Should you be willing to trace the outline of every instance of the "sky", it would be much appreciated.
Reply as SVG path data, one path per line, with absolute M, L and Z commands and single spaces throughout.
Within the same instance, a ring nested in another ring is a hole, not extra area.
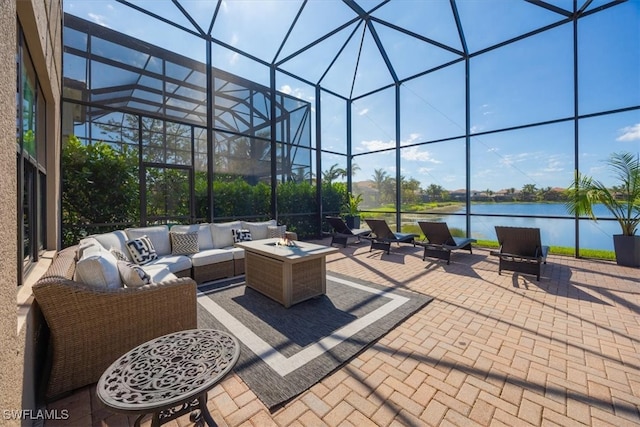
M 263 63 L 277 63 L 280 68 L 303 78 L 299 80 L 279 71 L 275 85 L 282 91 L 315 103 L 314 82 L 329 90 L 322 95 L 322 149 L 347 154 L 346 102 L 336 95 L 352 99 L 352 153 L 358 168 L 354 181 L 370 180 L 377 168 L 394 177 L 396 173 L 395 158 L 391 151 L 375 152 L 401 145 L 400 175 L 419 180 L 423 189 L 433 183 L 449 190 L 466 188 L 466 114 L 465 65 L 459 61 L 463 47 L 448 0 L 393 0 L 372 11 L 372 24 L 366 27 L 341 0 L 309 0 L 289 34 L 287 30 L 298 15 L 302 0 L 228 0 L 221 3 L 214 24 L 210 23 L 218 2 L 210 1 L 181 1 L 182 11 L 170 1 L 139 0 L 131 2 L 192 31 L 210 33 L 218 41 L 213 50 L 213 66 L 269 86 L 269 70 Z M 563 15 L 521 0 L 458 0 L 457 5 L 468 50 L 472 55 L 469 64 L 470 183 L 473 190 L 517 188 L 533 183 L 538 188 L 569 186 L 577 163 L 574 151 L 575 132 L 573 120 L 500 132 L 493 131 L 531 124 L 572 118 L 577 111 L 574 102 L 573 23 L 558 25 L 550 30 L 480 54 L 483 49 L 562 20 Z M 604 115 L 598 113 L 640 106 L 640 0 L 632 0 L 578 20 L 577 114 L 588 116 L 578 122 L 579 151 L 577 158 L 580 170 L 605 182 L 610 180 L 604 162 L 612 152 L 623 151 L 640 152 L 640 108 Z M 64 11 L 205 63 L 205 43 L 199 37 L 158 21 L 120 3 L 104 0 L 64 1 Z M 400 128 L 396 142 L 396 87 L 365 95 L 379 88 L 391 85 L 394 80 L 371 30 L 376 33 L 399 80 L 449 64 L 423 76 L 402 82 L 399 89 Z M 323 171 L 335 163 L 345 168 L 344 156 L 323 154 Z M 572 8 L 573 0 L 551 0 L 550 4 L 565 9 Z M 381 1 L 371 0 L 357 2 L 366 10 L 374 9 Z M 305 48 L 328 32 L 332 34 L 314 47 Z M 234 46 L 252 56 L 245 57 L 224 46 Z M 587 11 L 607 3 L 603 0 L 595 0 Z M 400 29 L 412 32 L 415 36 L 406 35 Z

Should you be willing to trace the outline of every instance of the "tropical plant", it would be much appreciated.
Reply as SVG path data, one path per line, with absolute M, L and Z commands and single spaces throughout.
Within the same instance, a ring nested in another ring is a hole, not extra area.
M 348 199 L 344 206 L 347 215 L 352 216 L 358 216 L 360 212 L 359 210 L 359 206 L 363 199 L 361 194 L 353 195 L 353 193 L 348 193 Z
M 609 188 L 600 181 L 592 177 L 577 173 L 573 183 L 567 191 L 569 200 L 564 204 L 571 214 L 586 215 L 597 221 L 596 216 L 593 211 L 593 204 L 601 203 L 617 220 L 622 230 L 622 236 L 634 236 L 640 223 L 640 155 L 626 152 L 612 154 L 607 161 L 608 167 L 613 171 L 616 178 L 619 182 L 617 186 Z

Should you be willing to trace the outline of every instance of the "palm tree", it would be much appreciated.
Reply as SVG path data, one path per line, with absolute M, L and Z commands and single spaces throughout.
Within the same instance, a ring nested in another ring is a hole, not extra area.
M 565 204 L 569 212 L 575 215 L 581 215 L 585 214 L 598 221 L 593 211 L 593 205 L 600 202 L 617 220 L 622 230 L 622 234 L 613 236 L 615 254 L 617 264 L 632 267 L 640 267 L 640 236 L 635 236 L 640 220 L 640 155 L 625 152 L 612 154 L 607 163 L 620 183 L 616 188 L 609 189 L 602 182 L 587 176 L 577 173 L 572 185 L 567 191 L 569 199 Z
M 323 182 L 330 184 L 335 180 L 341 177 L 345 173 L 343 169 L 338 167 L 337 163 L 333 165 L 326 171 L 323 171 L 322 174 L 323 178 Z
M 537 189 L 535 184 L 525 184 L 522 189 L 522 199 L 525 201 L 530 201 L 530 200 L 535 193 L 536 193 Z
M 385 181 L 388 176 L 387 172 L 382 169 L 376 169 L 374 170 L 374 174 L 372 177 L 376 187 L 378 191 L 376 198 L 377 203 L 379 204 L 381 199 L 382 189 L 383 191 L 383 185 Z
M 569 199 L 565 205 L 570 213 L 576 215 L 589 215 L 592 219 L 597 220 L 593 210 L 593 205 L 600 202 L 616 219 L 620 225 L 624 236 L 634 236 L 640 223 L 640 156 L 625 152 L 612 154 L 607 162 L 609 167 L 614 171 L 616 177 L 619 181 L 619 185 L 609 188 L 600 181 L 588 176 L 578 173 L 573 183 L 567 191 Z

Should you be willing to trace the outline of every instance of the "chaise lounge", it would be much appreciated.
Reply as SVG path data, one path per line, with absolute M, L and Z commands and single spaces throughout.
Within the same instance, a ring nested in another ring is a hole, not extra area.
M 446 260 L 448 266 L 450 263 L 451 251 L 461 249 L 468 250 L 472 254 L 472 243 L 476 243 L 476 239 L 471 238 L 453 237 L 446 222 L 437 222 L 419 221 L 418 223 L 422 232 L 425 236 L 425 241 L 415 243 L 424 247 L 423 261 L 428 257 L 439 259 Z
M 371 234 L 368 236 L 371 241 L 370 252 L 374 249 L 378 249 L 386 251 L 389 255 L 391 243 L 413 243 L 415 238 L 420 236 L 412 233 L 407 233 L 393 232 L 384 219 L 365 219 L 366 222 L 371 229 Z
M 330 245 L 337 244 L 342 244 L 346 249 L 348 239 L 355 238 L 359 241 L 361 236 L 362 237 L 366 236 L 370 234 L 371 230 L 367 229 L 353 229 L 349 228 L 342 218 L 338 217 L 327 216 L 326 219 L 333 229 L 332 240 Z
M 545 262 L 550 247 L 541 245 L 540 228 L 495 226 L 498 242 L 500 246 L 499 251 L 492 251 L 491 254 L 499 257 L 499 274 L 504 270 L 536 275 L 537 280 L 540 281 L 541 264 Z

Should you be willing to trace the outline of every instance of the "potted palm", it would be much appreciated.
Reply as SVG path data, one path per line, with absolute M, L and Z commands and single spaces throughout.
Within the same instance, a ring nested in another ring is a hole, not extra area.
M 344 205 L 345 213 L 345 221 L 348 227 L 352 229 L 356 229 L 360 228 L 360 215 L 359 206 L 362 201 L 362 195 L 360 194 L 354 196 L 353 193 L 348 193 L 348 197 L 347 201 Z
M 624 152 L 612 154 L 607 162 L 608 167 L 612 170 L 618 182 L 617 186 L 609 188 L 600 181 L 588 176 L 578 173 L 571 187 L 567 191 L 569 198 L 565 205 L 572 215 L 587 215 L 597 221 L 592 207 L 596 204 L 601 204 L 617 219 L 623 234 L 613 236 L 617 264 L 634 267 L 640 267 L 640 236 L 635 235 L 640 223 L 640 155 Z

